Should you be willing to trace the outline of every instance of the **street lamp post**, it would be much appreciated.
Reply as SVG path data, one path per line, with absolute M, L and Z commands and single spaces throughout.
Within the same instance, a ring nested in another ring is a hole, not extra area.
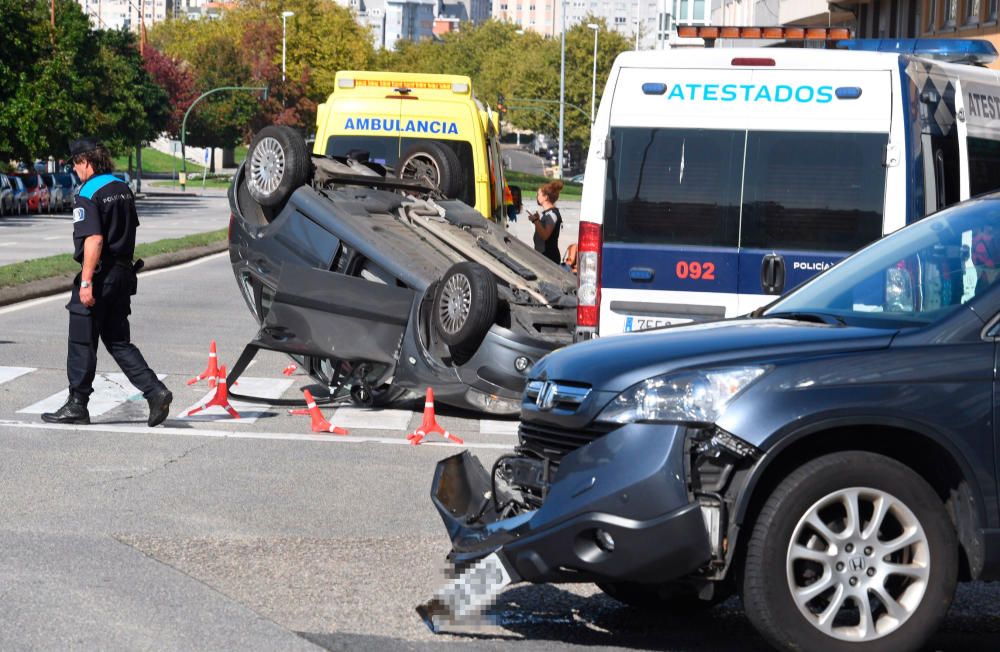
M 565 103 L 565 46 L 566 30 L 565 7 L 565 0 L 561 0 L 560 4 L 561 12 L 561 54 L 560 77 L 560 102 L 559 111 L 558 178 L 562 178 L 563 174 L 564 152 L 564 125 Z
M 182 170 L 179 179 L 182 191 L 186 189 L 186 149 L 185 145 L 186 127 L 186 122 L 189 115 L 196 104 L 204 98 L 215 93 L 226 91 L 263 91 L 263 101 L 267 100 L 269 91 L 268 87 L 225 86 L 212 89 L 203 93 L 191 103 L 183 116 L 180 135 L 181 145 Z
M 281 13 L 282 21 L 282 81 L 284 84 L 286 77 L 286 24 L 287 18 L 294 16 L 294 12 L 290 11 L 285 11 Z
M 593 124 L 595 117 L 596 93 L 597 54 L 598 41 L 599 25 L 594 23 L 590 23 L 586 26 L 594 31 L 593 71 L 592 78 L 592 95 L 591 118 L 591 123 Z

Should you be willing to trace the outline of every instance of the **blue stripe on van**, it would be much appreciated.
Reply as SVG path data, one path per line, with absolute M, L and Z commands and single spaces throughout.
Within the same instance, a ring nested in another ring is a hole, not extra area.
M 760 275 L 764 257 L 772 253 L 777 253 L 783 257 L 785 266 L 785 277 L 784 294 L 812 277 L 834 265 L 850 254 L 833 252 L 783 251 L 752 249 L 741 249 L 740 256 L 738 292 L 742 294 L 763 294 Z
M 615 288 L 728 293 L 737 293 L 739 253 L 736 249 L 663 245 L 639 245 L 632 243 L 612 243 L 604 243 L 602 250 L 602 287 Z
M 847 253 L 748 249 L 674 246 L 670 245 L 645 245 L 612 242 L 602 245 L 602 287 L 612 289 L 620 289 L 732 293 L 755 295 L 762 294 L 760 274 L 763 260 L 767 254 L 778 253 L 785 259 L 785 292 L 846 257 Z

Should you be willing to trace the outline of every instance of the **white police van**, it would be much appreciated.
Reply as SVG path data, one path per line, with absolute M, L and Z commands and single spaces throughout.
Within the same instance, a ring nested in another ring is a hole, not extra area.
M 593 128 L 582 200 L 579 245 L 579 297 L 577 339 L 747 314 L 866 244 L 940 208 L 1000 186 L 1000 82 L 995 71 L 978 66 L 996 59 L 996 50 L 987 41 L 943 40 L 843 41 L 837 50 L 805 48 L 706 48 L 622 53 L 614 62 Z

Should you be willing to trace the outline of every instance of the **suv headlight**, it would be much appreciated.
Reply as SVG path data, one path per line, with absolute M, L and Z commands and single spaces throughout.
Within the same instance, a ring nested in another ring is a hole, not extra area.
M 709 370 L 687 371 L 653 377 L 637 384 L 618 395 L 598 416 L 597 421 L 616 423 L 628 423 L 642 421 L 681 421 L 705 423 L 715 423 L 730 401 L 766 371 L 766 367 L 746 366 Z

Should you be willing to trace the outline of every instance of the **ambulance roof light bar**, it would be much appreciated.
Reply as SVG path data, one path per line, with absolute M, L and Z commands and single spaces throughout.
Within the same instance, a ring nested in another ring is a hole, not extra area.
M 842 49 L 909 54 L 954 63 L 985 65 L 990 64 L 998 58 L 998 53 L 991 41 L 976 39 L 961 39 L 944 38 L 940 39 L 861 39 L 840 41 L 837 46 Z
M 756 27 L 751 26 L 677 26 L 677 36 L 681 38 L 700 38 L 705 40 L 707 45 L 713 46 L 716 39 L 762 39 L 792 41 L 838 41 L 852 38 L 851 29 L 844 27 L 809 27 L 787 26 Z
M 342 77 L 338 79 L 338 88 L 351 88 L 364 87 L 387 88 L 397 92 L 403 92 L 399 89 L 404 89 L 408 92 L 417 89 L 450 90 L 457 94 L 470 94 L 469 84 L 464 82 L 429 81 L 374 79 Z

